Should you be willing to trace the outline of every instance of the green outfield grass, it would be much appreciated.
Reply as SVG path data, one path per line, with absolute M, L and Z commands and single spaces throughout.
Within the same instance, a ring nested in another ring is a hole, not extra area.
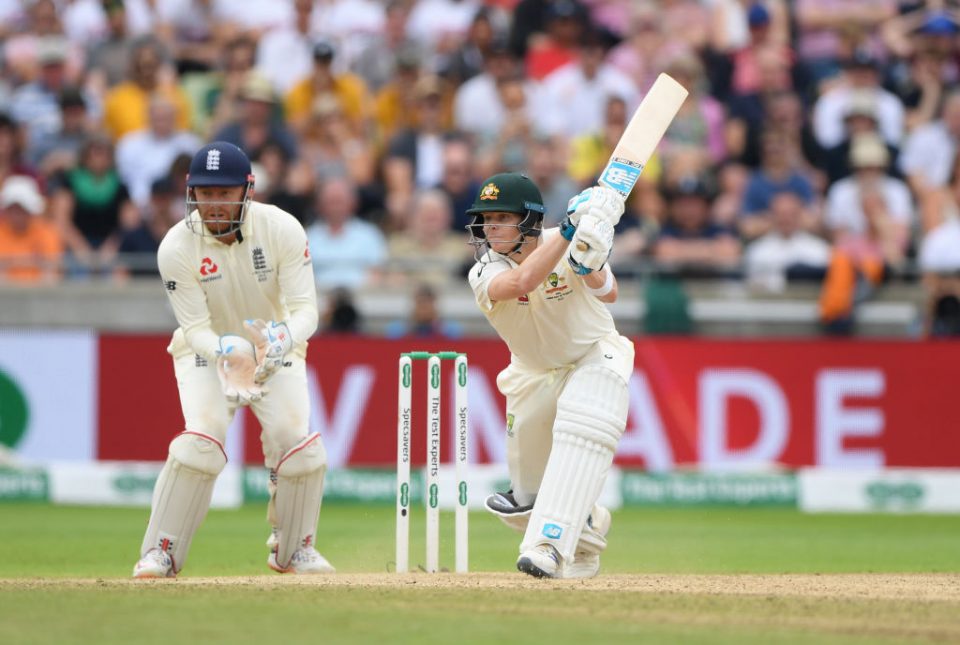
M 792 510 L 720 509 L 702 510 L 621 510 L 614 513 L 608 551 L 602 556 L 605 573 L 779 573 L 960 572 L 960 516 L 916 515 L 807 515 Z M 136 559 L 148 516 L 147 509 L 68 507 L 28 504 L 0 504 L 0 577 L 126 577 Z M 267 526 L 264 506 L 249 505 L 237 510 L 213 510 L 196 534 L 185 576 L 257 575 L 265 572 Z M 394 550 L 394 512 L 392 507 L 326 504 L 322 512 L 317 539 L 318 547 L 341 572 L 385 572 L 392 565 Z M 470 528 L 471 569 L 479 571 L 513 571 L 520 536 L 486 513 L 472 513 Z M 414 513 L 411 529 L 411 563 L 423 562 L 423 514 Z M 452 514 L 443 514 L 442 565 L 452 566 Z
M 136 559 L 148 514 L 146 510 L 0 503 L 0 579 L 0 634 L 0 643 L 40 643 L 223 642 L 227 643 L 354 642 L 544 642 L 548 644 L 598 642 L 884 642 L 960 640 L 960 604 L 955 597 L 858 597 L 854 594 L 802 596 L 669 590 L 612 590 L 566 582 L 522 580 L 518 585 L 438 588 L 424 574 L 394 586 L 263 585 L 222 583 L 186 584 L 192 578 L 267 575 L 265 506 L 211 512 L 195 538 L 189 561 L 178 582 L 130 585 L 125 582 Z M 960 516 L 804 515 L 792 510 L 728 509 L 705 510 L 623 510 L 615 513 L 609 548 L 603 558 L 603 573 L 613 578 L 713 574 L 960 573 Z M 317 545 L 342 574 L 388 572 L 393 563 L 393 507 L 326 504 L 322 514 Z M 475 571 L 513 573 L 519 535 L 484 513 L 471 514 L 471 568 Z M 412 563 L 423 561 L 422 516 L 414 516 Z M 452 565 L 452 515 L 446 514 L 442 565 Z M 84 584 L 33 584 L 37 578 L 101 579 Z M 960 579 L 946 576 L 949 585 Z

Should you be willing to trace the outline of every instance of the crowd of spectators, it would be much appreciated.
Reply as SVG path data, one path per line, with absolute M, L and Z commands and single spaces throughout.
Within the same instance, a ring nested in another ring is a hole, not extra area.
M 524 171 L 540 185 L 547 205 L 547 225 L 556 224 L 570 195 L 594 182 L 638 103 L 661 71 L 671 74 L 691 92 L 628 203 L 611 260 L 624 276 L 645 269 L 744 280 L 753 288 L 776 291 L 794 279 L 821 283 L 820 314 L 826 330 L 849 331 L 856 304 L 886 279 L 920 274 L 929 297 L 928 332 L 942 335 L 960 331 L 960 11 L 955 0 L 237 0 L 0 0 L 0 280 L 35 284 L 107 275 L 117 279 L 156 272 L 154 252 L 164 233 L 182 217 L 185 169 L 192 153 L 208 140 L 229 140 L 244 149 L 254 162 L 257 198 L 294 213 L 308 231 L 319 287 L 343 300 L 349 291 L 373 283 L 416 286 L 425 304 L 471 260 L 463 215 L 485 176 L 500 171 Z

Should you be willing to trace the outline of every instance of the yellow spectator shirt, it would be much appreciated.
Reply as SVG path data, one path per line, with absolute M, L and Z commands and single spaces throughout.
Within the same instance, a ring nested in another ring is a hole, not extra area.
M 360 77 L 349 73 L 335 76 L 333 83 L 333 94 L 336 98 L 345 117 L 357 126 L 362 125 L 367 116 L 368 92 L 365 83 Z M 316 97 L 312 78 L 308 77 L 295 85 L 290 91 L 285 98 L 284 104 L 286 119 L 291 122 L 305 122 L 310 116 L 314 101 Z
M 116 86 L 107 93 L 104 102 L 103 124 L 115 142 L 128 133 L 147 128 L 149 124 L 149 111 L 150 94 L 139 86 L 131 82 L 125 82 Z M 188 130 L 191 124 L 191 110 L 189 100 L 185 92 L 179 87 L 169 87 L 156 90 L 157 92 L 168 97 L 175 104 L 177 113 L 176 120 L 177 129 Z

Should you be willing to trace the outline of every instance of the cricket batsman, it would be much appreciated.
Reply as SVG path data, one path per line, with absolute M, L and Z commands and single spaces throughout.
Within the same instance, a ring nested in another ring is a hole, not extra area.
M 314 546 L 326 468 L 326 452 L 319 434 L 308 434 L 309 406 L 305 362 L 307 341 L 319 324 L 315 285 L 304 229 L 293 216 L 271 205 L 254 202 L 254 181 L 249 160 L 243 151 L 227 142 L 213 142 L 200 149 L 191 161 L 188 174 L 185 218 L 168 232 L 158 250 L 159 269 L 178 324 L 167 351 L 172 355 L 185 426 L 170 442 L 168 457 L 153 491 L 151 516 L 133 574 L 135 578 L 174 577 L 184 566 L 194 534 L 208 512 L 215 480 L 228 461 L 224 447 L 227 428 L 238 406 L 250 406 L 262 426 L 262 448 L 270 475 L 268 566 L 281 573 L 308 574 L 335 571 Z
M 610 511 L 596 504 L 626 423 L 628 404 L 627 382 L 633 368 L 634 350 L 631 341 L 619 334 L 605 304 L 617 300 L 617 282 L 607 262 L 613 239 L 613 228 L 623 213 L 625 203 L 618 192 L 602 187 L 589 188 L 570 200 L 567 215 L 559 227 L 543 231 L 544 204 L 539 188 L 523 174 L 505 173 L 487 178 L 468 213 L 472 220 L 468 226 L 478 259 L 468 275 L 478 306 L 511 350 L 511 362 L 497 377 L 498 388 L 507 400 L 507 458 L 512 490 L 488 497 L 486 508 L 523 534 L 517 568 L 535 577 L 585 578 L 597 575 L 611 522 Z

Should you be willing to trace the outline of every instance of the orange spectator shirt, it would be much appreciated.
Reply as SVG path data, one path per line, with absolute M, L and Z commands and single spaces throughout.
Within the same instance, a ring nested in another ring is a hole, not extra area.
M 51 223 L 38 217 L 33 217 L 24 231 L 20 232 L 14 230 L 5 219 L 0 218 L 0 280 L 25 283 L 37 282 L 44 274 L 44 269 L 37 265 L 59 263 L 63 252 L 63 245 L 58 232 Z

